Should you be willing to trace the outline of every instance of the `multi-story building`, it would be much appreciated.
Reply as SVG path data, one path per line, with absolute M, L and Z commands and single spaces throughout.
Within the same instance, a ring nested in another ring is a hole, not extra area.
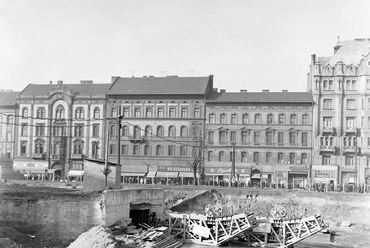
M 105 121 L 105 93 L 110 84 L 95 84 L 91 81 L 81 81 L 81 84 L 63 84 L 62 80 L 55 84 L 30 84 L 19 94 L 18 101 L 18 106 L 19 118 L 16 119 L 17 123 L 14 157 L 14 169 L 44 177 L 47 172 L 51 175 L 61 177 L 67 176 L 74 177 L 78 177 L 82 176 L 83 170 L 83 161 L 84 157 L 96 158 L 102 158 L 104 150 L 100 148 L 105 139 L 103 137 Z
M 14 134 L 15 126 L 15 119 L 17 108 L 17 96 L 20 92 L 14 92 L 10 90 L 0 90 L 0 165 L 5 165 L 11 167 L 13 163 L 14 137 L 15 138 Z
M 119 154 L 124 180 L 140 180 L 145 174 L 147 178 L 155 177 L 157 181 L 182 180 L 178 183 L 191 183 L 193 176 L 194 162 L 198 163 L 196 173 L 199 175 L 201 165 L 199 149 L 202 145 L 205 125 L 205 103 L 208 93 L 212 90 L 213 76 L 205 77 L 179 77 L 175 76 L 159 77 L 130 78 L 112 77 L 112 83 L 107 93 L 107 128 L 110 136 L 108 153 L 110 162 L 117 162 Z M 119 116 L 121 119 L 121 130 L 118 129 Z
M 310 93 L 285 92 L 255 92 L 249 93 L 244 90 L 240 92 L 227 92 L 214 90 L 208 97 L 206 103 L 206 146 L 205 171 L 207 181 L 218 182 L 226 180 L 230 182 L 233 157 L 233 149 L 235 153 L 235 173 L 238 182 L 252 186 L 259 185 L 269 185 L 274 184 L 279 185 L 304 187 L 309 180 L 312 149 L 312 97 Z
M 370 152 L 370 39 L 357 39 L 353 41 L 339 41 L 334 48 L 334 55 L 327 57 L 318 57 L 312 54 L 307 90 L 312 92 L 315 105 L 313 112 L 314 118 L 313 126 L 314 130 L 313 177 L 316 182 L 350 183 L 370 183 L 370 172 L 369 168 Z

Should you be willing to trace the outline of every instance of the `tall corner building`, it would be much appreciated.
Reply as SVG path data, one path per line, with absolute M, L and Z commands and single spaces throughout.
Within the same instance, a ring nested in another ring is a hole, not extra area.
M 307 90 L 312 92 L 315 104 L 313 111 L 314 120 L 313 125 L 314 133 L 313 137 L 314 143 L 312 177 L 315 182 L 342 184 L 349 184 L 370 183 L 370 117 L 369 113 L 370 105 L 370 39 L 356 39 L 352 41 L 339 41 L 334 48 L 334 55 L 326 57 L 319 57 L 314 54 L 311 59 L 310 71 L 308 77 Z

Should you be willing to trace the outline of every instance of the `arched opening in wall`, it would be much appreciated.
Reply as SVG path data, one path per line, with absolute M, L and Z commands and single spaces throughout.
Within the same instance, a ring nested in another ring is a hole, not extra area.
M 50 175 L 53 181 L 58 181 L 62 179 L 61 177 L 62 177 L 61 173 L 62 169 L 62 165 L 60 161 L 57 161 L 52 164 L 51 169 L 50 169 L 48 174 L 52 174 Z
M 251 173 L 251 186 L 259 187 L 260 185 L 261 177 L 261 173 L 259 169 L 253 169 Z

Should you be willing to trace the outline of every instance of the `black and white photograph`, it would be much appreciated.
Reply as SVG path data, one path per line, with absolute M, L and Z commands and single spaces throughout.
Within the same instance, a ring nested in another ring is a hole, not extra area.
M 370 248 L 370 0 L 37 0 L 0 0 L 0 248 L 205 248 L 209 247 L 322 248 Z

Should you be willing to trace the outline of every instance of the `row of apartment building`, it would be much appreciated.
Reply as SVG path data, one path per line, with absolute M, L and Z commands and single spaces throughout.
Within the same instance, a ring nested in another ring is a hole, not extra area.
M 0 92 L 1 125 L 0 134 L 1 138 L 0 149 L 3 163 L 13 163 L 14 169 L 30 173 L 45 173 L 71 177 L 83 175 L 84 158 L 104 159 L 107 154 L 109 162 L 116 162 L 119 154 L 123 177 L 181 178 L 186 181 L 193 178 L 193 164 L 196 159 L 200 161 L 196 173 L 207 181 L 230 180 L 233 156 L 235 160 L 235 173 L 239 181 L 253 184 L 266 183 L 293 183 L 303 186 L 312 182 L 334 183 L 370 183 L 370 117 L 369 113 L 370 101 L 370 40 L 356 40 L 348 42 L 339 42 L 335 47 L 333 56 L 324 58 L 313 55 L 308 77 L 307 92 L 270 92 L 266 89 L 262 92 L 228 92 L 214 88 L 212 75 L 203 77 L 134 77 L 130 78 L 112 77 L 110 84 L 95 84 L 87 79 L 78 84 L 66 84 L 59 80 L 56 84 L 29 84 L 22 92 Z

